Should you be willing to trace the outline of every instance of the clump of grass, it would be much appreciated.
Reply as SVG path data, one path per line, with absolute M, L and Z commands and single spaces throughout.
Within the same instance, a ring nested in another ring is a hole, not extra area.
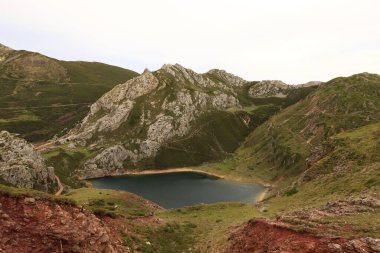
M 298 192 L 297 188 L 293 187 L 292 188 L 288 190 L 283 194 L 286 196 L 291 196 L 297 193 L 298 193 Z

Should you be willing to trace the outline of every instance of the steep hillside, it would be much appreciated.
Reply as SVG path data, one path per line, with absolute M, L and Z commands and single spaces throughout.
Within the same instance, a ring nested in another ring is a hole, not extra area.
M 243 145 L 231 159 L 225 161 L 222 169 L 228 173 L 229 168 L 234 167 L 234 171 L 229 172 L 244 175 L 254 175 L 267 181 L 274 181 L 298 176 L 308 168 L 315 160 L 321 149 L 321 145 L 331 137 L 340 133 L 363 126 L 378 122 L 380 118 L 380 75 L 364 73 L 345 78 L 336 78 L 321 86 L 306 98 L 280 112 L 250 134 Z
M 70 128 L 87 114 L 89 105 L 118 83 L 122 83 L 136 76 L 135 72 L 117 67 L 95 62 L 73 62 L 61 61 L 33 52 L 13 50 L 0 44 L 0 129 L 20 134 L 29 141 L 40 141 L 47 140 L 60 133 L 66 128 Z
M 34 188 L 46 191 L 53 191 L 58 189 L 53 167 L 48 167 L 39 153 L 34 150 L 34 146 L 28 143 L 24 140 L 13 135 L 5 131 L 0 131 L 0 183 L 10 185 L 21 188 Z
M 200 74 L 176 64 L 177 65 L 164 65 L 160 70 L 153 72 L 146 70 L 142 75 L 116 87 L 104 95 L 90 107 L 90 112 L 83 121 L 58 142 L 71 146 L 73 151 L 79 146 L 88 150 L 88 157 L 77 172 L 83 177 L 95 177 L 117 173 L 122 173 L 125 169 L 144 168 L 156 168 L 195 165 L 205 161 L 220 159 L 233 152 L 249 133 L 252 129 L 256 127 L 282 108 L 301 99 L 315 88 L 296 88 L 285 97 L 280 100 L 273 101 L 269 99 L 255 104 L 254 98 L 248 94 L 248 89 L 257 83 L 249 82 L 221 70 L 212 70 L 204 74 Z
M 275 252 L 280 248 L 290 251 L 311 252 L 345 252 L 376 252 L 379 248 L 380 224 L 380 203 L 379 199 L 380 181 L 380 75 L 364 73 L 345 78 L 336 78 L 321 86 L 306 98 L 278 113 L 253 131 L 247 138 L 244 144 L 229 158 L 221 162 L 203 165 L 200 169 L 245 180 L 266 182 L 270 186 L 266 197 L 258 206 L 261 214 L 241 228 L 231 240 L 231 248 L 226 252 L 252 252 L 253 247 L 260 252 Z M 264 223 L 257 219 L 259 216 L 269 219 Z M 339 238 L 340 241 L 332 241 Z
M 272 238 L 280 241 L 299 236 L 294 234 L 281 239 L 281 236 L 289 233 L 278 226 L 295 231 L 304 231 L 316 235 L 340 236 L 346 238 L 352 236 L 379 237 L 380 225 L 379 213 L 380 169 L 380 75 L 364 73 L 345 78 L 336 78 L 321 86 L 305 99 L 285 109 L 257 128 L 249 135 L 241 148 L 230 158 L 218 163 L 204 165 L 201 169 L 217 173 L 227 174 L 247 180 L 255 180 L 272 183 L 272 187 L 268 191 L 267 197 L 259 206 L 265 216 L 282 222 L 273 228 L 267 227 L 268 232 L 278 233 L 279 238 Z M 251 252 L 242 246 L 251 244 L 265 249 L 260 240 L 247 237 L 234 241 L 234 251 Z M 261 229 L 253 223 L 247 225 L 240 236 Z M 301 240 L 295 243 L 302 246 L 305 241 Z M 344 247 L 351 247 L 348 242 Z

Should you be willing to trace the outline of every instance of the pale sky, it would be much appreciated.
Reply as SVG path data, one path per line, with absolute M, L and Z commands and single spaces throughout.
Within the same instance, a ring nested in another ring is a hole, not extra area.
M 0 42 L 12 48 L 36 51 L 55 58 L 66 60 L 75 60 L 98 61 L 131 69 L 141 73 L 145 67 L 155 71 L 166 63 L 178 63 L 199 72 L 204 72 L 214 68 L 224 69 L 248 80 L 279 79 L 292 84 L 316 80 L 326 81 L 337 76 L 345 76 L 361 72 L 380 73 L 380 0 L 208 0 L 16 0 L 0 0 Z

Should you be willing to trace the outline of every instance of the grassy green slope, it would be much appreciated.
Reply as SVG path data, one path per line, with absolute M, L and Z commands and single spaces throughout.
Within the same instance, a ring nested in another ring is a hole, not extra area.
M 230 176 L 241 180 L 268 182 L 273 185 L 261 206 L 266 211 L 253 213 L 251 218 L 262 217 L 272 219 L 299 211 L 322 208 L 330 202 L 356 197 L 364 198 L 368 196 L 379 197 L 380 183 L 380 75 L 360 74 L 345 78 L 337 78 L 323 86 L 303 100 L 279 113 L 251 133 L 243 146 L 229 158 L 217 163 L 205 164 L 200 169 Z M 297 219 L 289 220 L 293 228 L 314 233 L 334 236 L 353 237 L 380 237 L 380 208 L 375 208 L 371 211 L 323 217 L 315 220 L 303 220 Z M 205 241 L 212 244 L 218 242 L 212 231 L 218 225 L 213 225 L 210 218 L 206 224 L 210 227 L 206 235 L 197 241 L 199 245 L 205 245 Z M 196 213 L 188 209 L 186 221 L 197 223 Z M 166 217 L 176 220 L 184 220 L 180 213 L 168 212 Z M 218 237 L 222 244 L 222 237 Z
M 204 167 L 209 170 L 218 170 L 228 174 L 259 178 L 269 182 L 284 181 L 290 181 L 301 174 L 308 166 L 306 159 L 316 152 L 322 143 L 337 134 L 362 126 L 380 121 L 380 76 L 364 73 L 345 78 L 334 79 L 319 88 L 306 98 L 280 112 L 250 134 L 241 148 L 229 159 L 220 164 L 214 164 Z
M 379 192 L 380 188 L 380 123 L 374 123 L 336 135 L 331 138 L 323 144 L 324 151 L 318 158 L 302 175 L 296 183 L 288 186 L 277 196 L 272 197 L 267 201 L 274 204 L 272 210 L 274 213 L 284 211 L 294 211 L 293 208 L 298 209 L 307 207 L 318 206 L 332 200 L 363 193 L 368 194 L 374 194 Z M 293 203 L 292 207 L 287 206 L 289 202 Z
M 36 142 L 46 140 L 66 129 L 70 128 L 87 114 L 90 104 L 97 100 L 101 95 L 113 88 L 116 84 L 124 82 L 136 76 L 135 72 L 125 69 L 97 62 L 76 62 L 60 61 L 27 51 L 13 51 L 9 57 L 16 59 L 0 66 L 0 129 L 18 133 L 28 140 Z

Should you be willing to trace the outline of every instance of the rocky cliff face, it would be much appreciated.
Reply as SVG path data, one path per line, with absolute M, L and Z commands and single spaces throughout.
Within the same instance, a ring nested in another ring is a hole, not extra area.
M 286 96 L 288 92 L 291 88 L 291 86 L 284 83 L 284 82 L 276 80 L 266 80 L 258 82 L 249 89 L 249 95 L 253 97 L 260 97 L 258 98 L 265 97 L 286 97 Z
M 105 94 L 91 106 L 90 112 L 81 123 L 60 141 L 64 143 L 72 142 L 84 146 L 89 146 L 94 149 L 100 148 L 99 152 L 85 163 L 80 175 L 87 177 L 93 177 L 106 175 L 123 169 L 126 163 L 135 164 L 143 160 L 154 157 L 160 148 L 170 139 L 184 136 L 188 134 L 195 121 L 207 112 L 220 111 L 233 107 L 238 108 L 242 106 L 237 92 L 249 83 L 240 78 L 221 70 L 213 70 L 201 75 L 176 63 L 176 65 L 164 65 L 160 70 L 153 72 L 146 70 L 142 75 L 116 86 L 113 90 Z
M 47 167 L 41 155 L 35 150 L 33 145 L 28 143 L 24 140 L 13 135 L 5 131 L 0 131 L 0 179 L 11 185 L 22 188 L 35 188 L 42 189 L 46 191 L 56 188 L 56 183 L 54 171 L 53 167 Z

